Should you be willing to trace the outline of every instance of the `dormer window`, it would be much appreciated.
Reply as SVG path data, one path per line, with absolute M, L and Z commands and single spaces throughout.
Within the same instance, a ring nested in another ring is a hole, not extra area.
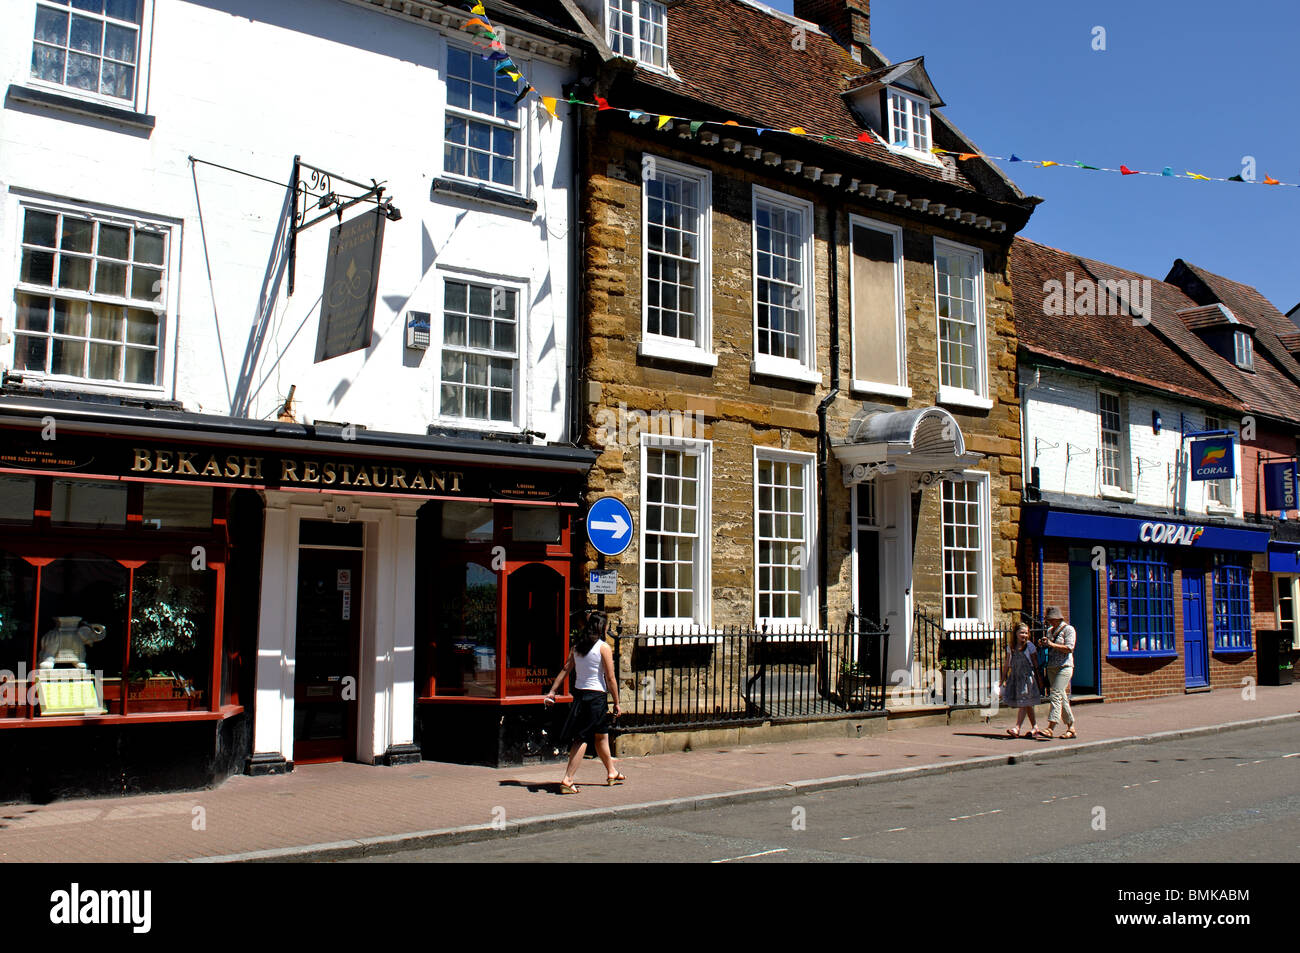
M 931 145 L 929 115 L 930 103 L 924 99 L 891 87 L 888 92 L 889 116 L 889 133 L 888 140 L 893 147 L 923 154 L 929 157 Z
M 842 95 L 863 127 L 877 133 L 892 151 L 935 166 L 942 164 L 931 151 L 934 140 L 930 110 L 942 107 L 944 103 L 925 71 L 923 58 L 918 57 L 904 62 L 879 67 L 861 76 L 850 78 L 848 88 Z
M 667 69 L 667 17 L 666 4 L 657 0 L 607 0 L 607 37 L 609 45 L 615 54 L 633 59 L 651 69 L 663 71 Z
M 1239 330 L 1234 333 L 1234 361 L 1239 368 L 1253 371 L 1254 367 L 1253 360 L 1253 343 L 1248 333 L 1244 331 Z

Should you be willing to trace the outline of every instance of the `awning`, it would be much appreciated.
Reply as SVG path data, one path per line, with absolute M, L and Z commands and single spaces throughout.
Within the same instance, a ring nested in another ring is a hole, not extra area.
M 1025 506 L 1022 511 L 1022 528 L 1030 537 L 1052 537 L 1087 541 L 1124 543 L 1135 546 L 1167 546 L 1200 550 L 1214 550 L 1262 553 L 1269 547 L 1269 531 L 1234 527 L 1212 523 L 1149 517 L 1124 517 L 1053 509 L 1040 506 Z
M 833 452 L 843 466 L 845 486 L 852 486 L 880 474 L 907 473 L 917 475 L 921 483 L 928 484 L 942 478 L 954 478 L 983 458 L 981 454 L 966 451 L 963 433 L 955 418 L 943 408 L 929 407 L 898 411 L 882 411 L 865 408 L 851 419 L 845 440 L 832 443 Z
M 1300 574 L 1300 543 L 1271 541 L 1268 545 L 1268 572 L 1275 573 Z

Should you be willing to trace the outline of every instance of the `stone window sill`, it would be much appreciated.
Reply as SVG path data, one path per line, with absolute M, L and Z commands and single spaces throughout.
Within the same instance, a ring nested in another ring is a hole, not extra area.
M 157 123 L 154 116 L 102 103 L 17 84 L 10 84 L 6 96 L 6 106 L 17 103 L 101 120 L 122 126 L 151 133 Z
M 536 201 L 516 194 L 481 184 L 475 184 L 454 179 L 444 177 L 433 180 L 431 191 L 431 199 L 435 199 L 440 195 L 454 197 L 517 211 L 535 212 L 538 206 Z

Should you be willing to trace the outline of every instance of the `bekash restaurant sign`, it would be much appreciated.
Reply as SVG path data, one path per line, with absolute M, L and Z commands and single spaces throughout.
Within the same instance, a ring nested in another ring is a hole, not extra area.
M 9 446 L 0 451 L 0 470 L 35 471 L 278 489 L 298 489 L 488 499 L 559 501 L 566 492 L 576 495 L 559 474 L 495 467 L 491 468 L 338 455 L 305 455 L 268 452 L 254 454 L 233 452 L 227 447 L 168 444 L 97 437 L 63 436 L 43 446 L 37 439 L 25 447 Z

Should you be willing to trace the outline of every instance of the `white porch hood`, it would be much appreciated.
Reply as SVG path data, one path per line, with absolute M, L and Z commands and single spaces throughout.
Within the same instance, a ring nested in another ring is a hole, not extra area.
M 966 451 L 964 437 L 956 420 L 948 411 L 937 406 L 896 411 L 886 411 L 864 408 L 850 422 L 846 439 L 832 442 L 832 451 L 842 465 L 845 486 L 850 487 L 879 475 L 909 474 L 915 484 L 928 485 L 942 479 L 955 477 L 982 459 L 984 455 Z

